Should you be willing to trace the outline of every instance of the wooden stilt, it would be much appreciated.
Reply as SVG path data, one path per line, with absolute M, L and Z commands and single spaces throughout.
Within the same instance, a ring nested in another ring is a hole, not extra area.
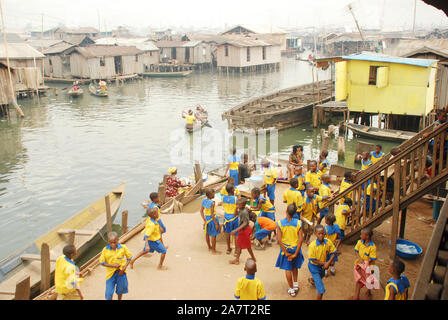
M 43 292 L 49 289 L 50 287 L 51 278 L 50 259 L 50 252 L 49 245 L 46 243 L 42 243 L 41 248 L 41 274 L 40 291 Z
M 401 181 L 401 174 L 400 161 L 395 163 L 394 172 L 394 180 L 393 213 L 392 223 L 391 230 L 391 242 L 390 253 L 389 255 L 391 259 L 394 259 L 396 254 L 396 245 L 398 233 L 398 226 L 400 197 Z

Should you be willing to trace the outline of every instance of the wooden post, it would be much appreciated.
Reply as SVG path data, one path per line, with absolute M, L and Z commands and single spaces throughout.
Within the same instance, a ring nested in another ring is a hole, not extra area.
M 316 107 L 317 106 L 313 106 L 313 116 L 312 114 L 313 120 L 313 128 L 314 128 L 318 127 L 319 123 L 318 118 L 318 111 Z
M 343 136 L 339 136 L 338 139 L 338 159 L 344 159 L 345 157 L 345 138 Z
M 22 278 L 16 283 L 15 296 L 14 300 L 29 300 L 30 298 L 30 276 L 28 275 Z
M 198 183 L 201 179 L 202 181 L 202 174 L 199 162 L 196 162 L 195 165 L 194 170 L 195 178 L 195 182 Z
M 164 175 L 163 180 L 163 182 L 159 184 L 158 192 L 159 196 L 160 204 L 161 205 L 165 204 L 166 198 L 166 184 L 168 176 L 169 175 Z
M 399 236 L 402 240 L 404 238 L 405 230 L 406 218 L 407 212 L 407 208 L 403 209 L 401 212 L 400 229 Z
M 122 235 L 126 233 L 128 228 L 128 210 L 124 210 L 122 213 L 122 233 L 121 233 Z
M 106 209 L 107 223 L 107 233 L 111 232 L 112 230 L 112 220 L 111 213 L 110 202 L 110 198 L 108 194 L 105 198 Z
M 394 260 L 396 253 L 396 245 L 398 233 L 398 223 L 400 207 L 400 197 L 401 181 L 400 177 L 402 169 L 400 168 L 401 164 L 401 159 L 395 163 L 394 170 L 394 191 L 393 200 L 394 198 L 393 205 L 393 214 L 391 230 L 391 239 L 390 258 Z
M 75 243 L 75 230 L 71 230 L 68 234 L 68 242 L 67 240 L 68 244 L 74 245 Z
M 42 243 L 41 248 L 41 274 L 40 291 L 43 292 L 49 289 L 50 287 L 50 281 L 51 281 L 50 277 L 51 273 L 50 264 L 50 252 L 49 245 L 46 243 Z

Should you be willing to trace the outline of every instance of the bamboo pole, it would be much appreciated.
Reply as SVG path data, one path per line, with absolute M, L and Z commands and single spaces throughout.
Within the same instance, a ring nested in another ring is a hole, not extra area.
M 40 291 L 43 292 L 49 289 L 50 287 L 51 276 L 50 261 L 50 252 L 49 245 L 46 243 L 42 243 L 41 248 L 41 274 Z
M 42 16 L 41 33 L 41 52 L 43 55 L 43 22 L 44 16 L 42 12 Z M 42 58 L 42 82 L 43 86 L 45 84 L 44 77 L 45 77 L 44 70 L 45 66 L 44 65 L 44 59 L 46 58 Z
M 5 49 L 6 59 L 8 71 L 8 75 L 10 87 L 10 91 L 12 101 L 11 102 L 15 108 L 17 113 L 20 117 L 24 117 L 24 114 L 19 105 L 17 104 L 14 91 L 11 73 L 10 66 L 8 51 L 8 48 L 6 36 L 6 32 L 3 13 L 1 2 L 1 0 L 0 1 L 0 12 L 2 24 L 3 38 Z

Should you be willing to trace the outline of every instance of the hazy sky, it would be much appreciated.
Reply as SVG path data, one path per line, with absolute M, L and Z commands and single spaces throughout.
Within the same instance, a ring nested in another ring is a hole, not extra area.
M 365 27 L 400 26 L 411 29 L 413 20 L 414 0 L 268 0 L 192 0 L 188 1 L 182 0 L 159 1 L 149 0 L 17 0 L 0 0 L 4 8 L 6 24 L 8 29 L 21 28 L 28 24 L 40 29 L 42 12 L 44 16 L 44 29 L 60 24 L 64 24 L 68 26 L 92 26 L 98 28 L 99 22 L 102 30 L 106 24 L 108 29 L 121 25 L 125 25 L 138 28 L 174 26 L 215 27 L 223 28 L 226 24 L 230 26 L 241 23 L 254 24 L 270 24 L 282 27 L 292 27 L 340 25 L 354 27 L 353 19 L 347 8 L 347 4 L 352 3 L 353 9 L 361 26 Z M 416 20 L 417 26 L 448 26 L 448 19 L 444 13 L 418 0 Z

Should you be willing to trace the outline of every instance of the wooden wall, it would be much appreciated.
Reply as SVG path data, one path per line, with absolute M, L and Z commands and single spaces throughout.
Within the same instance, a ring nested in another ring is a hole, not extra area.
M 10 88 L 9 82 L 8 69 L 5 67 L 0 66 L 0 105 L 7 104 L 11 101 Z
M 250 47 L 250 61 L 247 61 L 247 47 L 237 47 L 228 45 L 228 57 L 225 56 L 225 46 L 218 46 L 217 62 L 217 66 L 230 67 L 242 67 L 258 65 L 277 63 L 281 62 L 281 55 L 280 46 L 266 46 L 266 59 L 263 59 L 262 50 L 263 47 Z

